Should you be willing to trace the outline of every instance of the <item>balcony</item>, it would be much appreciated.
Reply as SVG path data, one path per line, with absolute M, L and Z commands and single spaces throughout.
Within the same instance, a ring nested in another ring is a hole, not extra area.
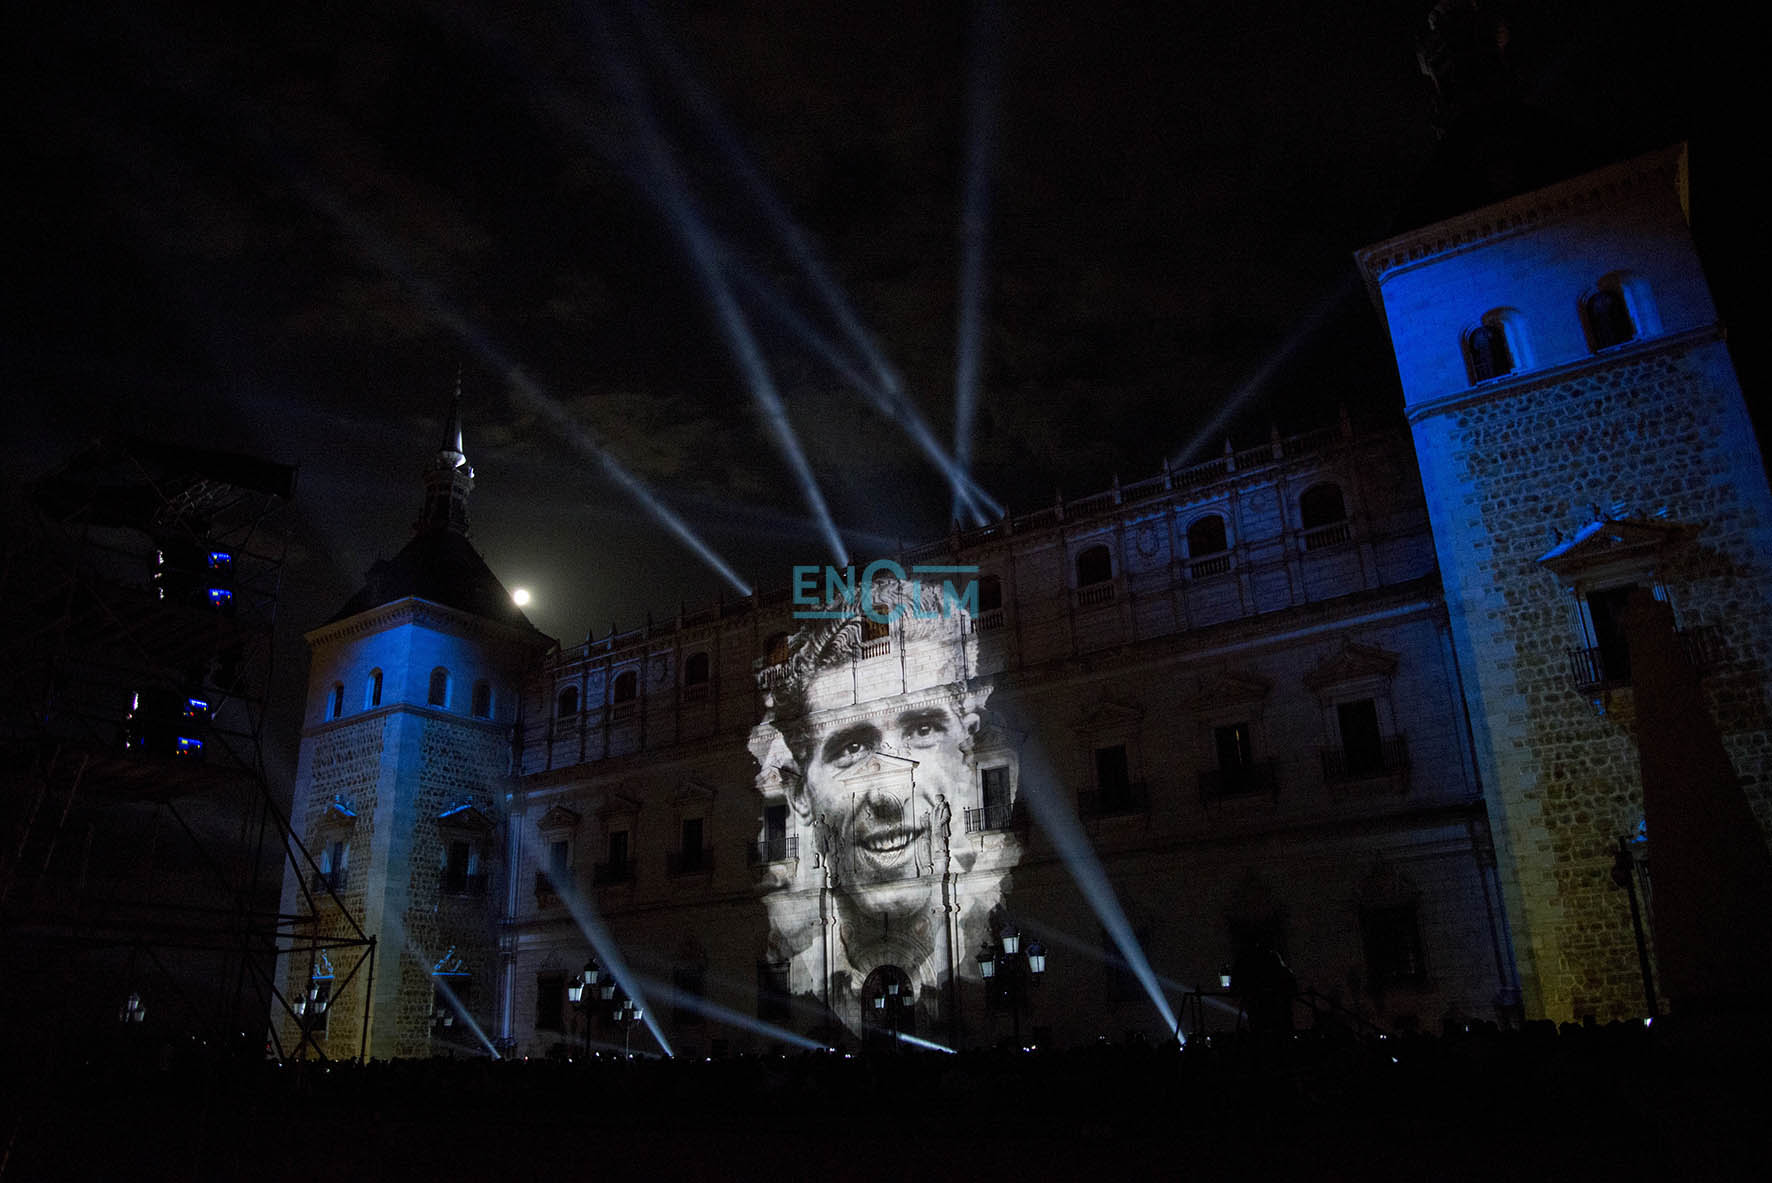
M 666 866 L 667 874 L 673 877 L 711 873 L 713 865 L 713 852 L 711 848 L 703 847 L 668 852 L 666 856 Z
M 1188 564 L 1188 577 L 1193 580 L 1198 580 L 1228 573 L 1232 566 L 1232 555 L 1229 551 L 1201 558 Z
M 1077 607 L 1082 608 L 1103 607 L 1112 604 L 1115 599 L 1115 584 L 1109 581 L 1089 585 L 1077 588 L 1075 593 Z
M 606 886 L 633 882 L 633 863 L 629 860 L 594 862 L 592 870 L 593 886 Z
M 1376 747 L 1364 745 L 1355 748 L 1341 747 L 1324 748 L 1319 751 L 1325 783 L 1333 785 L 1388 778 L 1403 779 L 1409 767 L 1406 739 L 1402 734 L 1383 738 Z
M 345 891 L 347 880 L 346 872 L 342 870 L 336 871 L 317 871 L 312 874 L 310 882 L 310 892 L 315 895 L 323 895 L 329 892 L 340 895 Z
M 1003 608 L 999 607 L 994 609 L 984 610 L 972 620 L 972 631 L 976 633 L 1001 629 L 1005 624 L 1005 613 Z
M 875 638 L 861 642 L 860 653 L 861 658 L 866 659 L 884 656 L 890 652 L 891 643 L 889 635 Z
M 782 862 L 798 858 L 798 836 L 776 836 L 758 842 L 746 844 L 747 860 L 750 865 Z
M 1007 830 L 1014 824 L 1013 807 L 1009 802 L 996 802 L 977 808 L 968 808 L 964 810 L 964 832 L 970 834 Z
M 1082 791 L 1078 793 L 1079 815 L 1086 819 L 1133 815 L 1147 811 L 1149 804 L 1147 784 L 1139 781 L 1104 789 Z
M 1274 799 L 1278 797 L 1278 783 L 1274 761 L 1265 760 L 1204 771 L 1199 774 L 1199 789 L 1202 802 L 1207 803 L 1231 799 L 1265 796 Z
M 1326 548 L 1348 542 L 1351 536 L 1350 522 L 1340 521 L 1307 530 L 1302 533 L 1302 547 L 1307 552 Z
M 705 700 L 710 697 L 711 685 L 708 681 L 687 684 L 683 687 L 682 696 L 684 702 L 693 702 Z
M 1567 650 L 1571 684 L 1584 694 L 1595 695 L 1632 684 L 1628 650 L 1621 648 L 1614 651 L 1609 662 L 1601 646 Z M 1693 669 L 1701 675 L 1725 660 L 1726 650 L 1720 630 L 1714 626 L 1702 626 L 1678 630 L 1676 634 Z

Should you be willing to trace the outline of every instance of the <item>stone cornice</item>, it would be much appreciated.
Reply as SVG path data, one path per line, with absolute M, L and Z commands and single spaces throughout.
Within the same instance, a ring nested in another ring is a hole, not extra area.
M 1616 204 L 1621 194 L 1653 185 L 1663 185 L 1676 192 L 1685 166 L 1686 146 L 1681 143 L 1417 229 L 1356 251 L 1355 257 L 1376 303 L 1382 308 L 1379 289 L 1393 275 L 1577 215 Z
M 529 632 L 418 597 L 407 597 L 310 631 L 303 636 L 311 650 L 410 624 L 428 626 L 460 636 L 506 643 L 533 650 L 539 650 L 556 647 L 558 643 L 538 632 Z

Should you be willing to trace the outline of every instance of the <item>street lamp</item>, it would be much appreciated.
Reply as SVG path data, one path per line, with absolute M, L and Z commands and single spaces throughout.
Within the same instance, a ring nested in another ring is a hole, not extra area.
M 586 962 L 580 974 L 567 987 L 568 1001 L 581 1012 L 583 1023 L 583 1040 L 586 1056 L 589 1054 L 591 1009 L 594 997 L 608 998 L 609 994 L 600 992 L 605 975 L 599 963 L 593 957 Z
M 1006 925 L 999 933 L 995 948 L 987 941 L 976 958 L 981 977 L 986 981 L 987 988 L 997 991 L 993 996 L 1007 1002 L 1010 1006 L 1015 1046 L 1021 1047 L 1020 1026 L 1021 1009 L 1028 1001 L 1028 991 L 1040 981 L 1046 969 L 1047 956 L 1045 947 L 1037 940 L 1028 941 L 1024 952 L 1020 932 L 1012 925 Z
M 624 1037 L 624 1059 L 632 1058 L 630 1050 L 632 1026 L 643 1018 L 643 1009 L 623 992 L 615 1006 L 612 1015 L 613 1020 L 623 1027 Z
M 901 981 L 890 979 L 884 983 L 882 992 L 874 997 L 873 1005 L 883 1020 L 894 1047 L 900 1042 L 899 1035 L 904 1010 L 912 1005 L 914 1000 L 908 991 L 903 990 Z

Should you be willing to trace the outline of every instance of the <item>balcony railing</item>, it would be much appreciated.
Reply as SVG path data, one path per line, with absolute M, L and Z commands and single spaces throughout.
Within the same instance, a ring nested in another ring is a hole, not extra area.
M 683 688 L 682 697 L 685 702 L 705 700 L 710 694 L 710 682 L 687 683 Z
M 1013 808 L 1010 802 L 998 802 L 975 808 L 964 809 L 964 825 L 966 834 L 1005 830 L 1010 829 L 1013 823 Z
M 686 849 L 667 852 L 666 859 L 667 875 L 678 876 L 711 873 L 713 864 L 713 849 L 704 847 Z
M 862 642 L 860 652 L 863 659 L 885 656 L 890 652 L 890 636 L 883 636 Z
M 752 865 L 787 861 L 798 858 L 798 836 L 777 836 L 760 841 L 746 844 L 748 862 Z
M 1303 532 L 1303 550 L 1310 551 L 1321 549 L 1347 542 L 1351 536 L 1350 523 L 1342 521 L 1310 529 Z
M 347 874 L 343 869 L 338 871 L 318 871 L 313 873 L 310 882 L 310 892 L 321 896 L 330 890 L 334 894 L 341 894 L 346 890 Z
M 1097 607 L 1111 604 L 1115 598 L 1115 584 L 1110 581 L 1080 587 L 1076 591 L 1076 602 L 1079 607 Z
M 1231 767 L 1207 770 L 1199 773 L 1199 788 L 1202 801 L 1209 802 L 1243 797 L 1266 796 L 1278 798 L 1278 782 L 1274 762 L 1269 759 Z
M 1223 574 L 1230 571 L 1233 557 L 1229 551 L 1215 555 L 1207 556 L 1189 563 L 1188 572 L 1190 578 L 1196 580 Z
M 1324 780 L 1332 784 L 1396 776 L 1408 770 L 1409 760 L 1405 736 L 1396 735 L 1383 738 L 1376 748 L 1355 748 L 1337 747 L 1321 749 L 1320 755 Z
M 632 882 L 633 878 L 633 864 L 631 860 L 596 862 L 592 869 L 593 873 L 592 877 L 594 887 Z
M 1078 795 L 1080 815 L 1085 818 L 1095 818 L 1136 814 L 1148 809 L 1148 792 L 1146 782 L 1133 782 L 1113 788 L 1081 791 Z
M 1571 649 L 1567 651 L 1570 679 L 1576 689 L 1591 694 L 1631 685 L 1631 674 L 1628 652 L 1621 653 L 1613 662 L 1608 663 L 1600 647 Z M 1676 634 L 1693 669 L 1701 674 L 1721 663 L 1725 657 L 1725 648 L 1721 631 L 1712 625 L 1679 630 Z
M 973 619 L 972 626 L 974 632 L 990 631 L 1002 628 L 1005 623 L 1005 610 L 1000 607 L 982 611 Z

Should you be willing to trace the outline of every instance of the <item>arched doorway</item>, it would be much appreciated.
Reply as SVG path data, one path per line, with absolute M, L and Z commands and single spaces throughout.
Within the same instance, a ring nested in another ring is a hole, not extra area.
M 890 1050 L 900 1035 L 916 1035 L 916 1003 L 914 986 L 907 973 L 895 965 L 887 964 L 876 967 L 864 981 L 860 997 L 865 1047 Z

